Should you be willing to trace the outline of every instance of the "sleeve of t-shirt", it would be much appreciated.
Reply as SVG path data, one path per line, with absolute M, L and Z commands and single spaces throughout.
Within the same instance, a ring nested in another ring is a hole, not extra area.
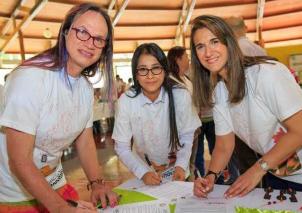
M 46 71 L 36 68 L 19 68 L 11 73 L 9 78 L 5 86 L 4 103 L 2 111 L 0 118 L 0 125 L 18 130 L 32 135 L 36 135 L 36 130 L 39 124 L 40 113 L 44 102 L 46 101 L 45 85 L 44 78 Z
M 93 95 L 93 91 L 92 87 L 90 91 L 91 95 L 91 99 L 90 97 L 91 102 L 90 105 L 90 116 L 88 121 L 86 125 L 86 128 L 88 128 L 92 127 L 93 123 L 93 109 L 94 99 Z
M 127 97 L 124 93 L 118 100 L 115 115 L 115 120 L 113 132 L 112 137 L 115 140 L 120 141 L 129 142 L 132 136 L 132 132 L 130 120 L 131 108 L 129 101 L 128 102 L 129 97 Z
M 119 98 L 117 105 L 114 128 L 112 137 L 115 141 L 115 150 L 121 160 L 127 167 L 131 171 L 132 171 L 137 178 L 142 178 L 144 174 L 150 170 L 146 164 L 132 151 L 130 147 L 131 143 L 132 132 L 130 120 L 131 118 L 131 105 L 129 101 L 129 97 L 124 94 Z
M 302 91 L 298 84 L 296 83 L 294 78 L 288 69 L 282 64 L 274 61 L 275 65 L 267 64 L 261 65 L 261 70 L 258 77 L 258 83 L 257 92 L 264 103 L 270 110 L 278 119 L 279 121 L 283 121 L 302 109 Z
M 230 113 L 229 112 L 228 99 L 228 95 L 227 90 L 224 84 L 220 82 L 219 82 L 215 89 L 214 98 L 214 100 L 213 117 L 215 125 L 215 134 L 220 136 L 225 135 L 233 131 L 233 130 Z

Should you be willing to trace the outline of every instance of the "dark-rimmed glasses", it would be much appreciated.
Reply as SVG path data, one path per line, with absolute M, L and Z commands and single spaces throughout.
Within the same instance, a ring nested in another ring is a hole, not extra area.
M 137 68 L 137 74 L 141 76 L 145 76 L 148 75 L 148 74 L 150 70 L 153 75 L 158 75 L 162 72 L 163 68 L 160 66 L 156 66 L 149 69 L 149 68 L 142 67 L 144 68 Z
M 91 35 L 90 33 L 83 29 L 73 28 L 71 28 L 71 29 L 76 31 L 76 35 L 77 39 L 79 39 L 81 41 L 86 41 L 90 39 L 91 37 L 93 40 L 93 45 L 97 48 L 101 49 L 102 48 L 106 45 L 106 40 L 100 37 L 96 37 Z

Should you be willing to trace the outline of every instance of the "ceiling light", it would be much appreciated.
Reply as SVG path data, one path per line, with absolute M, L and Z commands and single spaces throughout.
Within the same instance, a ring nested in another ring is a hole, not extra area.
M 50 39 L 52 37 L 52 33 L 49 28 L 45 28 L 45 30 L 43 32 L 43 36 L 46 38 Z

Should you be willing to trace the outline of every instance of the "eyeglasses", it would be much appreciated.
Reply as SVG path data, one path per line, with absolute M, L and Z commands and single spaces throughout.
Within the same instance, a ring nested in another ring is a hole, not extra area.
M 218 47 L 222 44 L 218 38 L 214 38 L 210 40 L 208 44 L 199 44 L 195 45 L 196 51 L 204 53 L 206 49 L 206 47 L 212 50 L 216 49 Z
M 150 70 L 153 75 L 158 75 L 162 72 L 163 68 L 160 66 L 156 66 L 149 69 L 147 68 L 137 68 L 137 74 L 141 76 L 145 76 L 148 75 L 148 74 Z
M 91 35 L 90 33 L 83 29 L 73 28 L 71 28 L 71 29 L 76 31 L 76 35 L 77 39 L 81 40 L 82 41 L 86 41 L 90 39 L 91 37 L 93 40 L 93 45 L 97 48 L 101 49 L 102 48 L 106 45 L 106 40 L 100 37 L 96 37 L 92 36 Z

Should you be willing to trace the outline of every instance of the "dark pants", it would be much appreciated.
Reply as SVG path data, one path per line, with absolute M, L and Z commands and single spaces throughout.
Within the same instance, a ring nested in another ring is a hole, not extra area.
M 273 175 L 269 173 L 268 173 L 263 177 L 264 181 L 264 188 L 271 187 L 274 189 L 286 189 L 290 188 L 295 190 L 298 191 L 302 191 L 302 184 L 297 183 L 285 180 L 284 180 Z
M 242 174 L 254 164 L 259 158 L 258 154 L 246 145 L 240 138 L 236 136 L 235 139 L 235 146 L 234 155 L 235 155 L 238 162 L 238 167 L 240 174 Z
M 201 175 L 204 176 L 205 174 L 204 152 L 204 138 L 206 138 L 208 142 L 209 151 L 211 155 L 215 146 L 215 138 L 216 140 L 215 131 L 215 126 L 214 121 L 211 121 L 207 122 L 202 122 L 201 132 L 199 136 L 198 137 L 198 145 L 195 162 L 195 167 L 199 170 Z M 217 181 L 216 183 L 219 184 L 230 184 L 234 182 L 237 178 L 239 174 L 237 167 L 236 159 L 232 156 L 227 167 L 227 171 L 226 171 L 230 177 L 226 181 L 225 177 L 221 176 Z
M 208 142 L 208 146 L 210 154 L 212 154 L 215 144 L 215 128 L 214 121 L 210 121 L 208 122 L 202 122 L 201 132 L 198 137 L 198 144 L 195 162 L 195 166 L 199 171 L 202 176 L 206 175 L 205 174 L 204 152 L 204 138 L 206 138 Z
M 94 121 L 93 124 L 93 134 L 96 135 L 101 134 L 101 129 L 100 120 L 96 120 L 98 121 Z

